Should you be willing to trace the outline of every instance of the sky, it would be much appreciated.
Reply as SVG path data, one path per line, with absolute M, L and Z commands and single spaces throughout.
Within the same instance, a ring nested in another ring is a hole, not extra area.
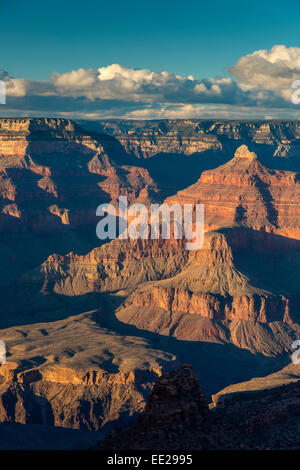
M 113 1 L 70 0 L 45 2 L 34 0 L 28 2 L 0 0 L 0 79 L 6 84 L 6 104 L 0 104 L 0 115 L 60 116 L 93 119 L 120 117 L 127 118 L 165 118 L 220 117 L 229 118 L 268 117 L 299 118 L 300 105 L 291 103 L 292 82 L 300 78 L 300 2 L 292 0 L 278 1 L 212 1 L 191 0 Z

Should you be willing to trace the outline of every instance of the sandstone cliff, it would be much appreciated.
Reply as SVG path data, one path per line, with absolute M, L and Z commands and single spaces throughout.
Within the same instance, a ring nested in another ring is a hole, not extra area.
M 241 225 L 257 230 L 262 230 L 296 239 L 300 239 L 299 214 L 300 184 L 299 177 L 297 173 L 274 170 L 266 168 L 259 162 L 255 153 L 249 151 L 246 146 L 241 146 L 237 150 L 233 159 L 218 168 L 203 172 L 198 182 L 174 196 L 167 199 L 166 203 L 193 204 L 201 203 L 205 205 L 205 225 L 208 230 Z

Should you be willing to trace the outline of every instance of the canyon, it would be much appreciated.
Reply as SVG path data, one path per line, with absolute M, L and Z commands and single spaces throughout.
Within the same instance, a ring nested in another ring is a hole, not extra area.
M 260 390 L 278 386 L 278 380 L 267 380 L 274 374 L 280 377 L 280 385 L 288 384 L 291 374 L 296 382 L 300 377 L 298 368 L 285 372 L 290 360 L 292 342 L 300 336 L 299 297 L 300 237 L 300 124 L 296 121 L 215 121 L 193 120 L 165 121 L 71 121 L 66 119 L 36 118 L 0 119 L 0 251 L 2 266 L 0 278 L 0 338 L 7 344 L 7 363 L 0 366 L 0 422 L 30 426 L 56 426 L 81 431 L 107 432 L 113 430 L 149 413 L 153 384 L 168 374 L 172 376 L 182 363 L 191 363 L 200 379 L 204 395 L 196 405 L 202 414 L 204 399 L 221 402 L 217 395 L 231 387 L 243 390 L 260 377 Z M 96 236 L 96 207 L 103 202 L 116 204 L 119 195 L 126 195 L 130 203 L 205 204 L 205 240 L 203 248 L 197 251 L 186 251 L 185 240 L 114 240 L 102 243 Z

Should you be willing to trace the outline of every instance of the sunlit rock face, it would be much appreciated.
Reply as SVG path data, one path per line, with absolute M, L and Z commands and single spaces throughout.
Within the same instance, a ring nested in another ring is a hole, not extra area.
M 270 169 L 261 164 L 255 153 L 250 151 L 247 146 L 243 145 L 237 149 L 233 158 L 223 165 L 215 169 L 203 172 L 198 182 L 180 192 L 176 195 L 167 199 L 167 203 L 192 204 L 202 203 L 205 207 L 205 224 L 207 230 L 236 226 L 243 226 L 258 230 L 263 230 L 269 233 L 274 233 L 300 240 L 300 182 L 298 173 Z
M 0 119 L 0 230 L 4 231 L 6 226 L 13 231 L 45 231 L 64 230 L 63 225 L 69 225 L 73 228 L 81 227 L 85 229 L 90 225 L 96 226 L 95 212 L 98 205 L 104 202 L 114 201 L 121 195 L 128 196 L 129 203 L 138 200 L 147 204 L 150 200 L 148 192 L 157 192 L 156 185 L 146 169 L 129 165 L 117 141 L 108 135 L 98 135 L 91 136 L 70 120 L 60 119 L 30 119 Z M 120 161 L 115 163 L 114 157 Z

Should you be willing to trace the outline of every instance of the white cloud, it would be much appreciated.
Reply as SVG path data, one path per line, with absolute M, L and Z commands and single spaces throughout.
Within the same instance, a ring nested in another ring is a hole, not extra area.
M 246 91 L 259 90 L 268 90 L 281 97 L 287 101 L 291 102 L 291 90 L 292 82 L 300 78 L 300 48 L 296 47 L 287 47 L 283 45 L 276 45 L 270 50 L 259 50 L 240 58 L 238 62 L 233 67 L 229 68 L 230 73 L 234 75 L 237 79 L 238 83 L 242 90 Z
M 275 119 L 279 117 L 283 119 L 297 119 L 299 116 L 299 110 L 293 109 L 284 110 L 281 108 L 267 109 L 264 107 L 254 107 L 231 105 L 224 105 L 216 104 L 214 105 L 172 105 L 155 107 L 150 105 L 142 109 L 130 111 L 123 115 L 123 119 L 208 119 Z
M 101 67 L 98 69 L 80 69 L 61 74 L 56 73 L 52 74 L 51 79 L 52 84 L 61 95 L 74 97 L 83 96 L 93 100 L 98 98 L 103 99 L 130 100 L 137 102 L 206 102 L 210 100 L 223 101 L 221 100 L 231 101 L 233 94 L 241 92 L 231 78 L 198 80 L 191 75 L 187 77 L 176 74 L 171 74 L 165 71 L 159 72 L 153 72 L 147 69 L 134 69 L 117 64 L 113 64 L 106 67 Z
M 90 117 L 165 118 L 220 117 L 263 117 L 264 115 L 297 117 L 298 108 L 291 103 L 292 81 L 300 79 L 300 47 L 275 46 L 270 50 L 259 50 L 243 57 L 229 70 L 236 79 L 226 77 L 205 79 L 168 73 L 167 71 L 155 72 L 148 69 L 135 69 L 117 64 L 91 69 L 80 68 L 66 73 L 53 73 L 48 81 L 35 81 L 11 77 L 5 70 L 0 70 L 0 79 L 5 81 L 7 93 L 7 104 L 0 107 L 1 114 L 8 112 L 31 115 L 65 115 L 77 117 Z
M 61 91 L 66 90 L 80 90 L 89 89 L 93 87 L 97 82 L 97 71 L 93 69 L 86 69 L 80 68 L 80 69 L 72 71 L 68 73 L 61 74 L 54 72 L 51 76 L 51 80 L 54 85 L 58 90 L 61 89 Z

